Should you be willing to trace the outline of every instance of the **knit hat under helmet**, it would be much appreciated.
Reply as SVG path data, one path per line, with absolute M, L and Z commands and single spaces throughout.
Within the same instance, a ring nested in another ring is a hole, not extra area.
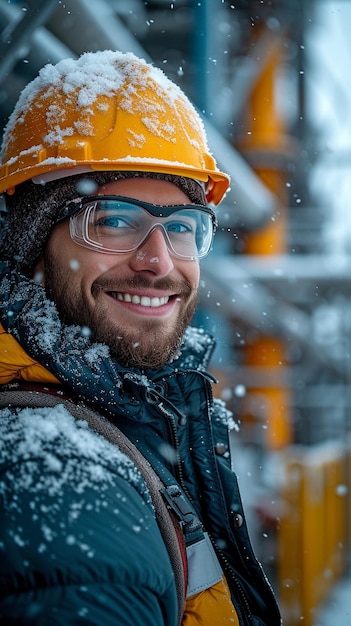
M 202 205 L 207 205 L 204 189 L 195 179 L 169 174 L 162 174 L 154 172 L 111 171 L 76 175 L 49 182 L 44 185 L 35 184 L 30 180 L 17 186 L 14 194 L 6 197 L 6 209 L 5 219 L 1 224 L 0 237 L 2 257 L 14 261 L 18 270 L 31 277 L 35 265 L 42 256 L 49 235 L 57 220 L 59 211 L 63 205 L 73 199 L 84 195 L 80 189 L 84 189 L 85 181 L 91 181 L 98 187 L 111 182 L 128 178 L 144 177 L 171 182 L 180 188 L 189 198 L 191 202 Z M 88 194 L 93 195 L 90 190 Z

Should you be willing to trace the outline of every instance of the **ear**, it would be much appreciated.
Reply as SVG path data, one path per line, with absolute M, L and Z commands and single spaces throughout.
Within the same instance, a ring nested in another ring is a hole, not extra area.
M 45 265 L 43 257 L 35 266 L 33 270 L 33 280 L 37 283 L 44 287 L 45 285 Z

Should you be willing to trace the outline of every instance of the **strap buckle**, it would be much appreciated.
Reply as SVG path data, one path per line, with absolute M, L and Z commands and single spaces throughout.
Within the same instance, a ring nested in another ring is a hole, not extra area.
M 183 494 L 180 488 L 176 485 L 172 485 L 161 489 L 161 493 L 168 506 L 173 512 L 180 523 L 184 535 L 186 546 L 188 546 L 198 541 L 204 537 L 204 533 L 202 524 L 193 509 L 190 502 L 188 500 Z

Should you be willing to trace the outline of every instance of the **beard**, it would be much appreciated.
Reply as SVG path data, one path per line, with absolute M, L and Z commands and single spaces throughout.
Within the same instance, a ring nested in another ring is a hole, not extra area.
M 194 313 L 197 302 L 197 292 L 188 281 L 174 281 L 168 278 L 163 278 L 153 281 L 141 275 L 129 280 L 110 280 L 100 277 L 91 285 L 91 292 L 97 305 L 92 309 L 82 290 L 73 284 L 67 271 L 63 271 L 48 252 L 45 256 L 45 286 L 48 297 L 55 302 L 61 319 L 64 323 L 87 327 L 91 333 L 91 339 L 107 345 L 112 355 L 122 366 L 129 367 L 156 369 L 178 357 L 183 335 Z M 130 291 L 134 289 L 146 289 L 149 288 L 158 289 L 177 293 L 182 303 L 176 319 L 169 322 L 154 318 L 145 317 L 133 326 L 127 328 L 109 315 L 104 305 L 96 299 L 100 291 Z

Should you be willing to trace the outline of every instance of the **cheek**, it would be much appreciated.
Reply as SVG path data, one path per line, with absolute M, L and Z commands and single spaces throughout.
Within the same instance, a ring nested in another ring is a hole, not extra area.
M 56 226 L 53 230 L 47 244 L 47 253 L 51 261 L 52 269 L 57 274 L 69 281 L 71 280 L 75 282 L 82 279 L 84 275 L 91 272 L 89 257 L 84 249 L 76 245 L 72 240 L 69 233 L 68 223 L 63 223 Z
M 197 261 L 188 261 L 184 267 L 183 270 L 183 274 L 184 276 L 193 287 L 193 288 L 197 289 L 199 285 L 200 275 L 200 270 L 199 265 Z
M 69 233 L 68 223 L 64 222 L 63 223 L 56 225 L 52 231 L 48 240 L 46 251 L 48 256 L 50 257 L 57 266 L 60 271 L 75 270 L 80 264 L 79 259 Z
M 108 263 L 108 259 L 104 259 L 104 255 L 92 253 L 83 249 L 83 252 L 74 250 L 74 252 L 69 260 L 69 267 L 70 271 L 77 274 L 85 282 L 94 282 L 94 280 L 111 269 L 111 263 Z

